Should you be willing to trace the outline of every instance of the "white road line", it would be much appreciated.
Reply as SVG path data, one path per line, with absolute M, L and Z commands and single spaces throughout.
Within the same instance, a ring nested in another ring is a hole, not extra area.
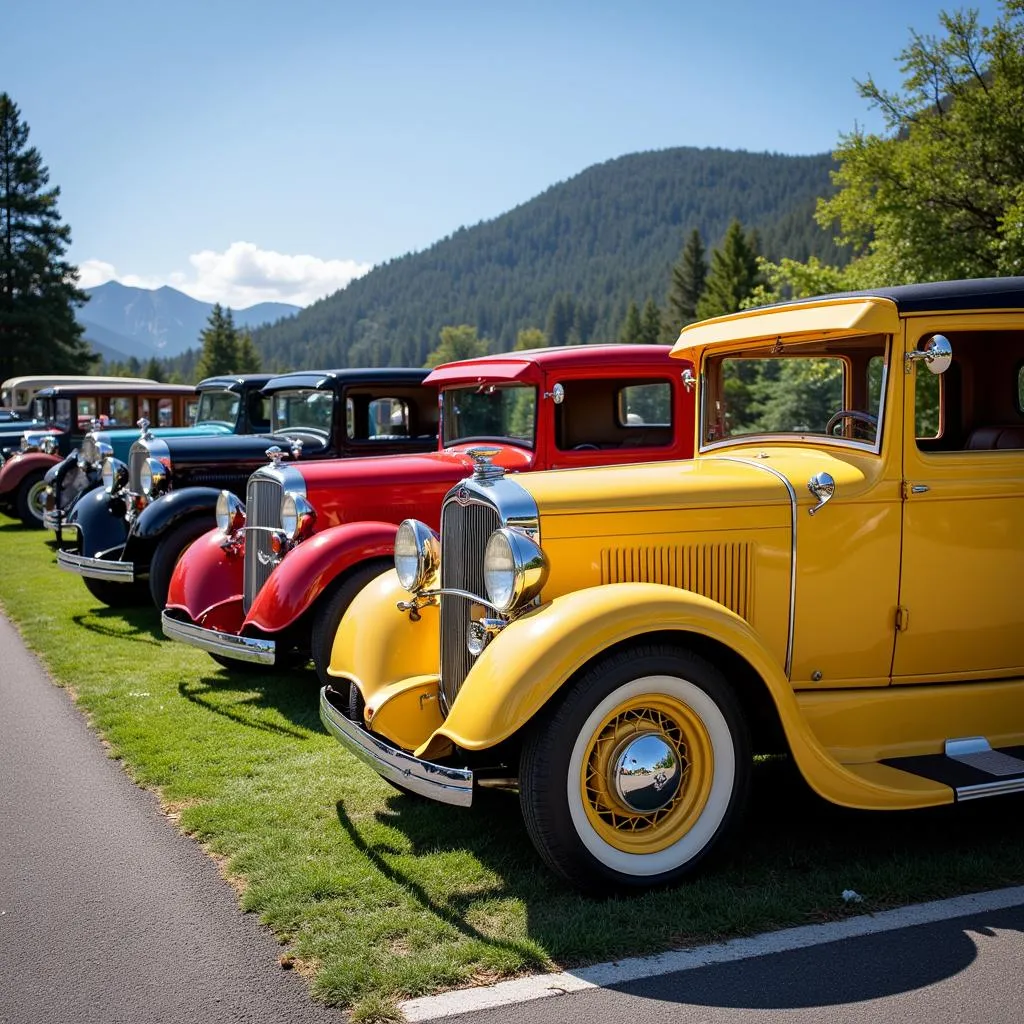
M 696 948 L 600 964 L 572 971 L 523 977 L 485 987 L 465 989 L 401 1002 L 398 1007 L 410 1024 L 600 987 L 605 987 L 656 976 L 778 953 L 986 912 L 1024 905 L 1024 885 L 915 905 L 874 914 L 866 914 L 829 923 L 798 927 Z

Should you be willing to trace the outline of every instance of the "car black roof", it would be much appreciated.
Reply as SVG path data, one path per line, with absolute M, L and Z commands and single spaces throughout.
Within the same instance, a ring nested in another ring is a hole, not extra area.
M 980 309 L 1024 309 L 1024 276 L 933 282 L 836 293 L 815 297 L 814 301 L 824 298 L 882 297 L 892 299 L 901 314 L 930 311 L 950 311 Z M 781 305 L 797 304 L 809 300 L 803 299 Z
M 287 389 L 331 389 L 343 384 L 420 384 L 430 371 L 424 368 L 404 367 L 386 367 L 384 368 L 354 368 L 327 370 L 311 370 L 297 371 L 272 377 L 264 387 L 265 392 Z
M 275 376 L 269 373 L 247 373 L 245 374 L 229 374 L 217 375 L 205 378 L 196 385 L 197 390 L 211 390 L 215 389 L 236 390 L 245 385 L 257 387 L 262 387 Z

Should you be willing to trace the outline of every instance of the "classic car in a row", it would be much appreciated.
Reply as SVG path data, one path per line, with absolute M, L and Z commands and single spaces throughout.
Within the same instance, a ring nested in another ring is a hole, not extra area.
M 273 375 L 263 373 L 207 377 L 196 385 L 197 403 L 194 421 L 188 426 L 153 427 L 145 418 L 137 424 L 145 438 L 246 434 L 270 431 L 269 398 L 261 392 Z M 44 527 L 55 532 L 60 545 L 67 514 L 82 493 L 102 484 L 102 468 L 106 458 L 128 463 L 132 444 L 140 437 L 139 429 L 107 429 L 89 431 L 79 446 L 45 472 Z
M 1024 472 L 1024 277 L 898 287 L 778 304 L 694 324 L 683 330 L 673 354 L 694 363 L 699 391 L 695 457 L 692 461 L 514 475 L 479 450 L 474 474 L 447 492 L 439 522 L 407 520 L 397 530 L 393 571 L 380 575 L 354 597 L 337 633 L 319 709 L 328 731 L 397 787 L 446 803 L 469 806 L 479 785 L 517 789 L 525 825 L 543 860 L 565 880 L 598 892 L 666 883 L 682 878 L 715 853 L 742 816 L 756 752 L 786 751 L 817 794 L 842 806 L 906 810 L 1024 791 Z M 296 482 L 265 471 L 275 500 Z
M 0 434 L 0 444 L 9 443 L 17 447 L 4 458 L 0 475 L 0 510 L 14 514 L 28 527 L 42 527 L 46 493 L 45 476 L 49 469 L 83 441 L 89 431 L 98 426 L 135 426 L 141 417 L 166 426 L 186 426 L 194 416 L 196 403 L 195 388 L 191 386 L 141 382 L 121 378 L 115 383 L 72 383 L 49 386 L 37 392 L 33 400 L 33 425 L 27 428 L 16 421 L 7 422 Z
M 266 461 L 269 447 L 291 461 L 425 451 L 436 446 L 438 409 L 434 389 L 422 386 L 427 371 L 419 367 L 294 372 L 270 378 L 259 394 L 269 405 L 269 431 L 242 436 L 139 437 L 131 446 L 127 464 L 111 456 L 103 461 L 104 486 L 83 495 L 75 504 L 62 531 L 57 560 L 59 567 L 80 575 L 93 597 L 115 607 L 151 598 L 158 609 L 163 609 L 173 568 L 188 544 L 215 526 L 215 509 L 222 490 L 243 495 L 249 475 Z
M 0 384 L 0 419 L 32 420 L 32 405 L 35 395 L 42 389 L 53 386 L 62 386 L 82 383 L 100 385 L 113 383 L 118 384 L 128 383 L 145 385 L 159 383 L 154 379 L 146 378 L 85 375 L 34 375 L 18 375 L 7 379 Z
M 191 544 L 173 573 L 163 616 L 164 633 L 210 652 L 221 663 L 272 665 L 311 658 L 323 682 L 338 621 L 358 589 L 390 565 L 398 522 L 413 514 L 437 526 L 442 499 L 452 484 L 469 475 L 485 450 L 494 463 L 510 472 L 686 458 L 692 454 L 694 409 L 689 365 L 670 358 L 668 346 L 616 345 L 551 348 L 502 354 L 448 364 L 435 369 L 424 383 L 440 387 L 440 450 L 426 454 L 360 460 L 350 463 L 317 462 L 293 464 L 278 453 L 249 479 L 244 505 L 229 493 L 221 496 L 217 529 Z

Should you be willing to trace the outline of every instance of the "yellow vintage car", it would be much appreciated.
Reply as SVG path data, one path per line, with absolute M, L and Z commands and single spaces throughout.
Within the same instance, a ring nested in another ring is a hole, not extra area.
M 449 804 L 469 805 L 476 786 L 517 789 L 527 830 L 547 865 L 574 885 L 598 891 L 665 884 L 687 875 L 718 848 L 743 812 L 754 753 L 785 750 L 820 796 L 843 806 L 871 809 L 915 808 L 1024 791 L 1024 277 L 906 286 L 792 302 L 746 311 L 685 327 L 674 351 L 698 368 L 686 379 L 698 390 L 697 455 L 692 461 L 506 476 L 478 449 L 476 473 L 446 496 L 439 536 L 415 520 L 401 524 L 392 571 L 377 578 L 355 599 L 336 636 L 320 714 L 328 730 L 397 787 Z

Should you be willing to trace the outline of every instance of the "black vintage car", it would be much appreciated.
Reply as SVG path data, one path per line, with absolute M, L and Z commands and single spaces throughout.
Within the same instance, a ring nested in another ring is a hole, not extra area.
M 186 427 L 158 427 L 144 419 L 139 421 L 143 437 L 173 437 L 263 433 L 270 429 L 269 398 L 261 391 L 274 375 L 265 373 L 212 376 L 201 381 L 196 386 L 198 401 L 193 424 Z M 56 533 L 60 545 L 65 528 L 72 532 L 78 527 L 68 522 L 70 510 L 81 495 L 102 483 L 102 464 L 108 457 L 128 462 L 131 445 L 140 437 L 138 429 L 108 429 L 89 431 L 78 448 L 48 470 L 44 479 L 46 485 L 43 525 Z
M 77 526 L 73 541 L 66 530 L 56 559 L 61 568 L 79 574 L 92 595 L 107 605 L 123 606 L 144 600 L 145 588 L 157 607 L 163 609 L 172 571 L 187 545 L 215 526 L 216 503 L 222 489 L 243 496 L 249 475 L 265 463 L 272 449 L 278 458 L 315 459 L 406 453 L 433 450 L 437 445 L 438 411 L 436 389 L 421 384 L 428 371 L 418 367 L 295 372 L 272 378 L 261 392 L 270 400 L 270 431 L 262 435 L 138 439 L 132 446 L 127 464 L 110 457 L 103 464 L 104 486 L 82 495 L 67 520 Z

